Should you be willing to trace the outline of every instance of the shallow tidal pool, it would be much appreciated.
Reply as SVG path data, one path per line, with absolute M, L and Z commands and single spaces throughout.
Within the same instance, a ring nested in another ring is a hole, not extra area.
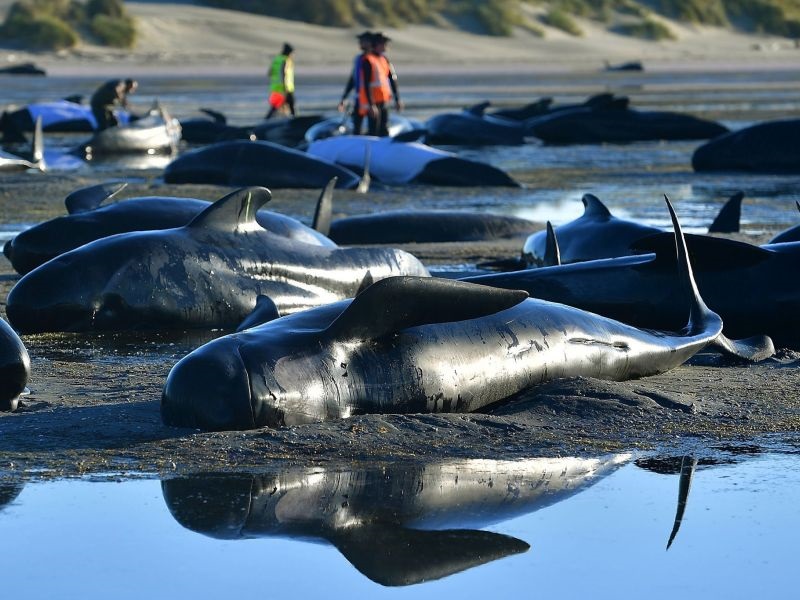
M 391 465 L 340 470 L 321 467 L 270 470 L 259 474 L 211 474 L 128 480 L 109 477 L 0 485 L 0 547 L 5 558 L 3 591 L 7 597 L 44 598 L 205 598 L 262 597 L 321 598 L 340 594 L 360 598 L 409 596 L 415 598 L 557 597 L 562 598 L 788 598 L 796 592 L 794 539 L 800 527 L 800 462 L 795 454 L 771 454 L 701 461 L 689 472 L 690 458 L 650 459 L 620 454 L 586 459 L 530 459 L 522 461 L 448 461 L 427 466 Z M 679 489 L 689 483 L 685 511 L 671 547 L 666 549 L 679 506 Z

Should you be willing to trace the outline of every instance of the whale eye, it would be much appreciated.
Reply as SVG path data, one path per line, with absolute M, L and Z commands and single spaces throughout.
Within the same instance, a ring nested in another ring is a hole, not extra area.
M 95 314 L 95 321 L 101 321 L 105 319 L 111 319 L 118 318 L 121 313 L 125 310 L 126 304 L 123 298 L 118 294 L 106 294 L 103 298 L 101 304 Z

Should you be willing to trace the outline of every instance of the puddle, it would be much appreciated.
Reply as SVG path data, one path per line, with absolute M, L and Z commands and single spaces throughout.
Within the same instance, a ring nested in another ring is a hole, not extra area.
M 625 454 L 593 458 L 531 459 L 522 461 L 456 460 L 425 466 L 394 465 L 342 470 L 323 467 L 266 470 L 255 474 L 207 474 L 155 480 L 103 481 L 71 480 L 0 485 L 0 545 L 14 560 L 4 575 L 4 591 L 31 597 L 107 598 L 111 589 L 115 598 L 170 597 L 217 598 L 237 595 L 300 598 L 329 596 L 333 589 L 358 597 L 483 598 L 495 597 L 633 598 L 716 597 L 789 597 L 794 589 L 794 538 L 800 524 L 800 464 L 796 455 L 769 454 L 727 461 L 700 460 L 693 474 L 680 529 L 667 551 L 678 505 L 681 459 L 633 461 Z

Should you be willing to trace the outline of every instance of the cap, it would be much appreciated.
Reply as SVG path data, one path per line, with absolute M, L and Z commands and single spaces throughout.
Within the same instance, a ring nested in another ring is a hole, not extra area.
M 380 43 L 385 43 L 391 41 L 391 39 L 383 34 L 383 32 L 374 32 L 373 37 L 372 35 L 373 42 Z
M 368 39 L 372 39 L 374 34 L 371 31 L 367 30 L 355 36 L 357 37 L 355 38 L 359 40 Z

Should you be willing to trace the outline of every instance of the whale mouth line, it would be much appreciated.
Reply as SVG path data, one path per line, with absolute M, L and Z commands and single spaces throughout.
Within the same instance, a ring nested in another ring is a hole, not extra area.
M 608 341 L 595 338 L 587 338 L 576 337 L 568 339 L 568 343 L 587 346 L 599 346 L 608 347 L 622 351 L 628 351 L 631 349 L 629 343 L 622 341 Z

